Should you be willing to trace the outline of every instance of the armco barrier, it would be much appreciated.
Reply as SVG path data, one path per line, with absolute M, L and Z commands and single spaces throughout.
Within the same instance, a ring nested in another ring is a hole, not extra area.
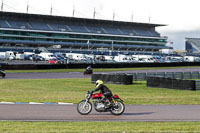
M 137 73 L 137 78 L 136 76 L 137 81 L 142 81 L 146 79 L 147 73 Z
M 166 73 L 165 77 L 168 78 L 174 78 L 174 72 L 166 72 Z
M 149 72 L 148 74 L 147 72 L 147 77 L 156 77 L 156 72 Z
M 150 72 L 146 73 L 128 73 L 128 74 L 133 76 L 133 81 L 143 81 L 147 79 L 147 77 L 162 77 L 166 78 L 179 79 L 199 79 L 200 77 L 200 72 Z
M 191 78 L 194 79 L 199 79 L 200 78 L 199 73 L 200 72 L 192 72 L 191 74 Z
M 174 74 L 174 78 L 177 79 L 183 79 L 183 72 L 175 72 Z
M 161 77 L 165 77 L 165 72 L 157 72 L 156 76 Z
M 163 88 L 174 89 L 189 90 L 200 90 L 200 81 L 198 80 L 190 80 L 174 79 L 169 78 L 157 77 L 147 77 L 147 87 Z
M 191 79 L 192 78 L 191 73 L 192 72 L 184 72 L 183 75 L 183 79 Z
M 195 85 L 196 90 L 199 90 L 200 92 L 200 80 L 196 80 Z
M 104 83 L 115 84 L 121 84 L 128 85 L 133 83 L 133 77 L 132 75 L 124 74 L 93 74 L 91 78 L 91 82 L 94 83 L 98 80 L 102 80 Z

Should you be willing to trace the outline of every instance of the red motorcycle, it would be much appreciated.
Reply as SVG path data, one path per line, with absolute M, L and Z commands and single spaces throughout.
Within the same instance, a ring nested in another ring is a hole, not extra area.
M 114 115 L 122 115 L 125 110 L 125 106 L 122 99 L 120 99 L 118 95 L 115 95 L 111 97 L 108 99 L 102 97 L 103 95 L 102 93 L 98 93 L 94 94 L 90 91 L 89 90 L 86 94 L 86 100 L 84 100 L 80 101 L 77 105 L 77 111 L 82 115 L 88 115 L 92 110 L 92 102 L 91 104 L 90 99 L 92 99 L 93 104 L 96 111 L 99 112 L 110 112 Z

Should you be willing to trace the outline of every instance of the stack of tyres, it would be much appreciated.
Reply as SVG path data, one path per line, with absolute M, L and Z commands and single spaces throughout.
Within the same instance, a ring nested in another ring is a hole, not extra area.
M 199 90 L 200 83 L 197 81 L 193 80 L 189 80 L 175 79 L 170 78 L 156 77 L 148 77 L 147 80 L 147 87 L 163 88 L 174 89 L 189 90 Z
M 94 83 L 98 80 L 100 79 L 101 74 L 94 74 L 91 76 L 91 80 L 93 84 Z
M 147 77 L 147 87 L 159 87 L 160 86 L 159 82 L 160 82 L 158 77 Z
M 117 78 L 117 82 L 120 84 L 126 84 L 124 85 L 132 84 L 133 80 L 133 76 L 131 75 L 125 74 L 121 74 L 116 76 Z
M 96 80 L 101 80 L 105 83 L 116 84 L 121 84 L 128 85 L 133 83 L 133 77 L 132 75 L 122 74 L 93 74 L 91 79 L 93 84 L 94 82 L 95 84 Z
M 112 74 L 114 75 L 110 75 L 110 82 L 111 80 L 110 84 L 111 83 L 119 84 L 119 76 L 116 75 L 118 74 Z

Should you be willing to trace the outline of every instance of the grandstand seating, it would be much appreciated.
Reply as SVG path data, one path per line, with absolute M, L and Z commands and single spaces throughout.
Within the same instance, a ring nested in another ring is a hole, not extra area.
M 84 25 L 73 24 L 66 22 L 65 24 L 59 23 L 54 23 L 48 22 L 48 23 L 37 21 L 32 21 L 18 20 L 12 19 L 14 20 L 8 19 L 0 19 L 0 27 L 3 28 L 23 29 L 40 30 L 50 31 L 77 32 L 87 33 L 104 34 L 112 34 L 121 35 L 140 36 L 146 36 L 159 37 L 160 35 L 155 31 L 146 29 L 129 27 L 125 28 L 117 28 L 105 26 L 98 26 Z
M 120 35 L 122 33 L 118 30 L 117 29 L 117 28 L 106 27 L 102 27 L 105 31 L 105 33 L 113 34 L 117 34 Z
M 45 30 L 49 31 L 53 30 L 49 27 L 48 26 L 46 23 L 40 22 L 35 22 L 33 21 L 28 23 L 32 26 L 32 29 L 37 30 Z
M 100 28 L 102 27 L 92 26 L 86 26 L 89 30 L 91 33 L 96 33 L 103 34 L 101 33 L 105 34 L 105 32 Z
M 9 28 L 9 26 L 10 25 L 6 24 L 5 20 L 0 20 L 0 28 Z
M 67 17 L 52 16 L 46 15 L 28 14 L 18 13 L 0 12 L 0 44 L 4 44 L 8 43 L 13 44 L 26 44 L 32 46 L 47 47 L 51 47 L 54 45 L 62 45 L 62 48 L 70 48 L 89 49 L 88 47 L 96 49 L 99 48 L 106 48 L 109 50 L 132 50 L 141 49 L 145 50 L 148 49 L 151 51 L 160 49 L 165 47 L 166 38 L 160 36 L 160 34 L 155 31 L 155 27 L 163 25 L 128 22 L 115 21 L 103 20 L 90 19 Z
M 84 33 L 88 31 L 83 27 L 85 26 L 73 25 L 75 24 L 71 24 L 67 26 L 71 27 L 69 28 L 72 29 L 73 32 L 83 32 Z

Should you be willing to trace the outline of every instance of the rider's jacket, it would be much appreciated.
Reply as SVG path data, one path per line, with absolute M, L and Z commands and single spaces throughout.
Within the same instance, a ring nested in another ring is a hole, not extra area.
M 99 91 L 100 89 L 101 93 L 105 93 L 109 92 L 112 93 L 110 89 L 106 86 L 104 84 L 100 84 L 94 91 Z

